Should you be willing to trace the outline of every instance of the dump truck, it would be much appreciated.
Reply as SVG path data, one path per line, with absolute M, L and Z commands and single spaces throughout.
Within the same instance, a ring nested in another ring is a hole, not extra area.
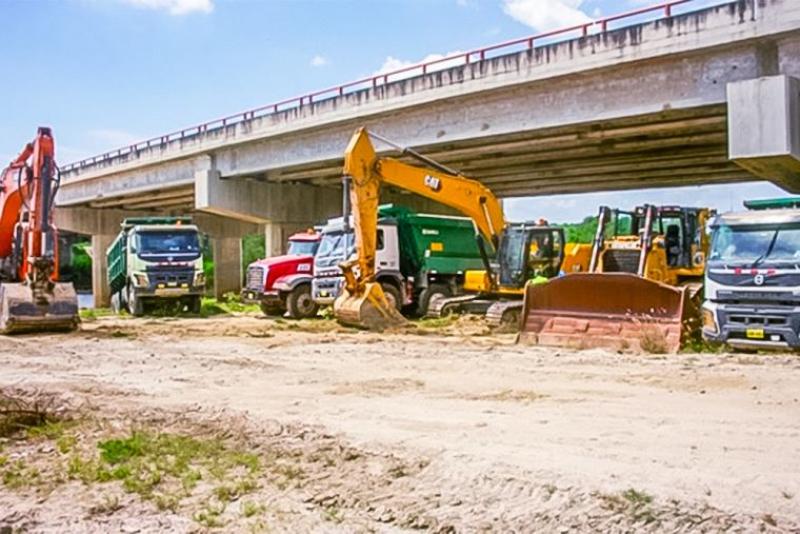
M 249 303 L 258 303 L 265 315 L 285 315 L 297 319 L 315 317 L 319 307 L 312 298 L 311 291 L 313 275 L 314 256 L 319 247 L 321 236 L 317 229 L 311 228 L 306 231 L 296 233 L 289 237 L 286 254 L 257 260 L 248 266 L 245 286 L 242 291 L 242 300 Z
M 107 266 L 112 308 L 117 312 L 125 307 L 133 316 L 143 315 L 151 304 L 176 304 L 193 313 L 200 313 L 202 295 L 205 291 L 205 280 L 199 230 L 192 222 L 190 217 L 138 217 L 125 219 L 121 225 L 121 231 L 106 252 Z
M 644 205 L 632 211 L 614 210 L 604 206 L 600 210 L 596 235 L 592 247 L 587 271 L 570 273 L 541 284 L 530 284 L 526 287 L 520 341 L 545 345 L 582 347 L 641 348 L 644 341 L 653 350 L 676 352 L 683 343 L 700 332 L 699 310 L 703 277 L 709 241 L 705 226 L 712 212 L 706 208 Z
M 375 279 L 381 286 L 393 309 L 421 316 L 425 315 L 430 304 L 438 299 L 461 294 L 466 271 L 481 267 L 482 261 L 474 236 L 474 227 L 469 218 L 417 213 L 407 207 L 389 204 L 380 206 L 377 230 L 376 260 L 377 266 Z M 323 228 L 321 246 L 315 258 L 315 272 L 313 286 L 313 298 L 319 305 L 331 305 L 340 294 L 345 280 L 339 265 L 355 253 L 354 236 L 351 225 L 345 226 L 343 217 L 331 221 Z
M 350 139 L 344 157 L 343 182 L 352 184 L 349 197 L 353 204 L 356 256 L 340 264 L 344 275 L 344 290 L 334 303 L 334 314 L 341 323 L 378 329 L 405 321 L 376 279 L 377 228 L 379 195 L 382 185 L 396 187 L 435 201 L 468 217 L 475 227 L 474 237 L 483 267 L 482 279 L 486 282 L 487 290 L 480 295 L 467 296 L 468 301 L 484 295 L 501 317 L 508 315 L 506 311 L 521 308 L 521 299 L 505 300 L 504 294 L 521 295 L 529 275 L 537 279 L 558 274 L 564 255 L 563 230 L 541 227 L 535 224 L 507 222 L 499 201 L 491 191 L 477 180 L 469 178 L 407 147 L 402 147 L 379 135 L 360 127 Z M 371 141 L 373 137 L 421 163 L 413 165 L 392 157 L 379 157 Z M 436 306 L 435 301 L 427 306 Z
M 77 294 L 72 284 L 59 280 L 58 231 L 53 222 L 56 195 L 60 185 L 60 176 L 55 158 L 55 141 L 50 127 L 40 127 L 33 141 L 27 144 L 19 154 L 0 174 L 0 333 L 71 330 L 76 328 L 79 322 Z
M 783 198 L 744 202 L 749 211 L 726 213 L 718 216 L 711 222 L 712 240 L 706 272 L 705 299 L 702 309 L 704 338 L 713 342 L 722 342 L 741 349 L 800 349 L 800 198 Z

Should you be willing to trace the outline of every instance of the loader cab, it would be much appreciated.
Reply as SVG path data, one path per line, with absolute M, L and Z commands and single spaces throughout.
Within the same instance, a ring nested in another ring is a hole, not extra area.
M 564 257 L 564 247 L 565 239 L 563 229 L 529 223 L 509 225 L 503 235 L 497 255 L 499 287 L 522 288 L 528 280 L 540 277 L 551 278 L 559 274 Z

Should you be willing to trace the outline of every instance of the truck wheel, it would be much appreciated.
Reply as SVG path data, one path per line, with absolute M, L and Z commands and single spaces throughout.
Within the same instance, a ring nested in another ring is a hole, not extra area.
M 128 289 L 127 304 L 129 313 L 134 316 L 142 316 L 144 313 L 144 303 L 142 299 L 136 295 L 135 290 L 129 286 Z
M 189 311 L 193 314 L 198 315 L 201 313 L 202 305 L 202 296 L 195 296 L 191 298 L 189 307 Z
M 381 288 L 382 288 L 388 302 L 392 306 L 400 313 L 402 305 L 402 300 L 400 292 L 394 285 L 387 283 L 381 283 Z
M 449 298 L 452 294 L 450 287 L 444 284 L 432 284 L 420 293 L 418 305 L 417 309 L 417 313 L 420 317 L 424 317 L 427 313 L 430 306 L 436 299 Z
M 285 311 L 284 307 L 277 303 L 272 303 L 268 304 L 264 302 L 260 302 L 260 307 L 263 314 L 267 316 L 278 316 L 282 315 Z
M 290 317 L 296 319 L 300 319 L 314 317 L 318 310 L 318 306 L 311 297 L 311 288 L 309 284 L 301 284 L 293 289 L 289 294 L 286 300 L 287 309 Z

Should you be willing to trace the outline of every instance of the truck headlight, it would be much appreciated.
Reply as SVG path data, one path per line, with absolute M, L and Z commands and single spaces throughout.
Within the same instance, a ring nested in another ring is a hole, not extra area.
M 134 273 L 133 276 L 134 285 L 137 287 L 145 287 L 149 286 L 149 282 L 147 274 L 141 273 Z
M 201 286 L 205 285 L 205 275 L 203 271 L 197 271 L 195 274 L 194 281 L 194 285 L 197 286 Z
M 709 332 L 714 334 L 718 333 L 718 328 L 714 312 L 708 309 L 702 309 L 703 323 L 703 329 Z

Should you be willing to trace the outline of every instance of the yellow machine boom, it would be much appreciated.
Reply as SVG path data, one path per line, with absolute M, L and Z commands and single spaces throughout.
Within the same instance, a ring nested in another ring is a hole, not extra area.
M 379 284 L 375 282 L 376 269 L 375 264 L 379 198 L 381 184 L 393 186 L 412 192 L 452 208 L 472 218 L 480 234 L 495 247 L 506 224 L 500 203 L 490 190 L 478 182 L 459 175 L 413 152 L 405 150 L 428 164 L 431 168 L 411 165 L 392 158 L 377 156 L 368 131 L 361 127 L 350 140 L 345 153 L 343 174 L 351 179 L 350 197 L 353 208 L 353 219 L 357 257 L 341 264 L 345 280 L 344 290 L 334 304 L 334 314 L 342 323 L 371 328 L 381 328 L 402 322 L 403 318 L 389 302 Z

